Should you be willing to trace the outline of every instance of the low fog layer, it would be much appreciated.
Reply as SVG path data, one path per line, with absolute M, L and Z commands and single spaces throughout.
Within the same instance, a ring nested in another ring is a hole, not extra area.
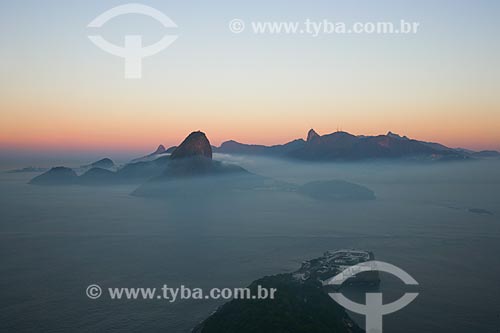
M 496 330 L 499 267 L 492 264 L 496 253 L 500 253 L 500 164 L 497 160 L 436 164 L 398 163 L 299 163 L 273 159 L 214 154 L 215 160 L 239 165 L 254 174 L 297 185 L 335 179 L 362 185 L 374 191 L 377 200 L 346 202 L 326 202 L 284 191 L 245 191 L 219 198 L 212 196 L 210 186 L 196 196 L 147 198 L 130 195 L 137 185 L 44 187 L 27 185 L 34 173 L 0 174 L 0 249 L 3 258 L 0 273 L 4 304 L 9 304 L 0 315 L 0 329 L 8 329 L 5 323 L 26 330 L 81 327 L 81 331 L 101 331 L 122 325 L 139 330 L 188 331 L 218 307 L 223 301 L 191 301 L 168 303 L 159 301 L 115 302 L 107 300 L 91 301 L 83 294 L 87 285 L 98 282 L 104 287 L 160 286 L 166 283 L 173 286 L 188 285 L 196 287 L 242 287 L 263 276 L 296 270 L 302 260 L 317 257 L 327 250 L 338 248 L 359 248 L 373 251 L 377 259 L 395 264 L 411 274 L 421 285 L 421 295 L 405 310 L 383 321 L 388 330 L 404 327 L 406 332 L 439 331 L 469 332 Z M 385 286 L 394 293 L 394 286 L 388 282 Z M 404 288 L 396 284 L 395 288 L 402 293 Z

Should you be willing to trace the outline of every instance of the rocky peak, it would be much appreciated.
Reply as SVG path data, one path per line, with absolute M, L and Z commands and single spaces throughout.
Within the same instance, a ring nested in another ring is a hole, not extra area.
M 408 137 L 404 136 L 400 136 L 399 134 L 394 133 L 390 131 L 385 135 L 388 137 L 396 139 L 406 139 L 407 141 Z
M 309 142 L 315 139 L 320 137 L 320 136 L 314 129 L 310 129 L 307 136 L 307 142 Z
M 200 131 L 197 131 L 192 133 L 172 152 L 171 157 L 173 159 L 179 159 L 189 157 L 201 156 L 212 160 L 212 149 L 209 141 L 204 133 Z
M 165 152 L 166 150 L 165 148 L 161 143 L 153 154 L 161 154 Z

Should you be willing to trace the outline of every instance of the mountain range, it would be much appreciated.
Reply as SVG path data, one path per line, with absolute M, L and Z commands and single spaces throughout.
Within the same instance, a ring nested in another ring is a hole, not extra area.
M 107 158 L 98 161 L 76 169 L 60 166 L 52 168 L 48 171 L 32 179 L 29 183 L 40 185 L 97 185 L 120 184 L 143 184 L 136 194 L 148 194 L 153 184 L 180 179 L 198 178 L 208 176 L 238 176 L 253 180 L 264 178 L 255 175 L 236 165 L 226 164 L 212 159 L 212 146 L 204 133 L 200 131 L 190 133 L 179 146 L 173 149 L 170 155 L 161 145 L 156 152 L 135 160 L 115 170 L 115 165 L 113 161 Z
M 313 129 L 308 132 L 306 140 L 298 139 L 284 144 L 268 146 L 240 143 L 233 140 L 223 142 L 214 152 L 228 154 L 253 155 L 286 158 L 309 161 L 350 161 L 376 159 L 393 159 L 442 161 L 453 160 L 464 160 L 480 158 L 500 158 L 500 153 L 493 151 L 486 151 L 476 152 L 468 150 L 450 148 L 441 144 L 416 140 L 390 132 L 384 135 L 371 136 L 355 135 L 342 131 L 338 131 L 330 134 L 320 135 Z
M 212 146 L 204 133 L 199 130 L 188 135 L 178 147 L 174 148 L 171 154 L 165 154 L 166 150 L 160 146 L 155 153 L 146 156 L 145 160 L 130 163 L 118 168 L 111 159 L 105 158 L 75 170 L 63 166 L 55 167 L 31 180 L 30 184 L 41 185 L 102 185 L 125 184 L 141 184 L 138 188 L 132 192 L 133 195 L 146 197 L 171 196 L 178 198 L 206 197 L 206 193 L 222 195 L 227 194 L 232 195 L 237 192 L 246 191 L 274 191 L 295 192 L 301 195 L 317 200 L 337 201 L 342 200 L 372 200 L 376 198 L 374 192 L 362 186 L 339 180 L 317 181 L 299 185 L 278 181 L 252 173 L 237 165 L 224 163 L 220 161 L 213 160 Z

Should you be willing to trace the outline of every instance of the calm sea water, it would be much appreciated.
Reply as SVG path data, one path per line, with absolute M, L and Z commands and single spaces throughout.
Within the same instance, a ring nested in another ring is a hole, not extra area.
M 374 251 L 376 258 L 399 266 L 419 281 L 419 297 L 405 309 L 384 318 L 384 332 L 498 332 L 500 325 L 500 167 L 499 161 L 436 165 L 356 164 L 298 164 L 262 159 L 218 156 L 236 162 L 256 173 L 295 183 L 325 179 L 344 179 L 368 186 L 377 193 L 377 201 L 335 204 L 319 202 L 290 193 L 242 193 L 225 200 L 212 198 L 208 191 L 205 198 L 190 198 L 180 201 L 138 198 L 128 195 L 136 186 L 98 187 L 39 187 L 25 184 L 34 174 L 0 174 L 0 331 L 88 332 L 93 331 L 187 332 L 217 308 L 223 301 L 192 301 L 138 300 L 132 301 L 86 298 L 85 288 L 94 282 L 104 287 L 160 287 L 164 284 L 174 287 L 184 285 L 191 287 L 243 287 L 259 277 L 296 270 L 303 260 L 319 256 L 326 250 L 347 247 Z M 388 298 L 398 298 L 407 288 L 389 277 L 383 281 L 381 288 Z M 470 207 L 489 210 L 494 215 L 482 215 L 469 212 Z

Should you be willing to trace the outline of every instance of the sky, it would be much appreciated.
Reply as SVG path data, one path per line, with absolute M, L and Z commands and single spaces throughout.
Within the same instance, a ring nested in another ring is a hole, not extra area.
M 473 149 L 500 149 L 500 20 L 500 1 L 359 0 L 299 1 L 293 3 L 286 1 L 139 1 L 168 15 L 179 27 L 167 29 L 154 19 L 143 15 L 122 15 L 97 28 L 86 27 L 99 14 L 127 1 L 84 0 L 0 1 L 0 151 L 21 152 L 145 152 L 154 150 L 158 144 L 176 145 L 192 130 L 203 130 L 214 145 L 230 139 L 248 143 L 271 144 L 283 143 L 306 135 L 311 127 L 321 134 L 331 133 L 340 128 L 353 134 L 376 135 L 390 131 L 418 139 Z M 306 34 L 258 35 L 251 32 L 251 21 L 302 21 L 307 19 L 318 21 L 326 19 L 333 22 L 414 21 L 421 23 L 418 33 L 411 35 L 322 35 L 315 37 Z M 141 34 L 145 45 L 153 44 L 167 33 L 178 35 L 178 39 L 164 51 L 143 60 L 141 80 L 124 79 L 124 60 L 98 49 L 87 37 L 96 32 L 114 44 L 123 45 L 124 35 Z M 236 35 L 228 29 L 228 24 L 234 17 L 246 22 L 246 30 Z

